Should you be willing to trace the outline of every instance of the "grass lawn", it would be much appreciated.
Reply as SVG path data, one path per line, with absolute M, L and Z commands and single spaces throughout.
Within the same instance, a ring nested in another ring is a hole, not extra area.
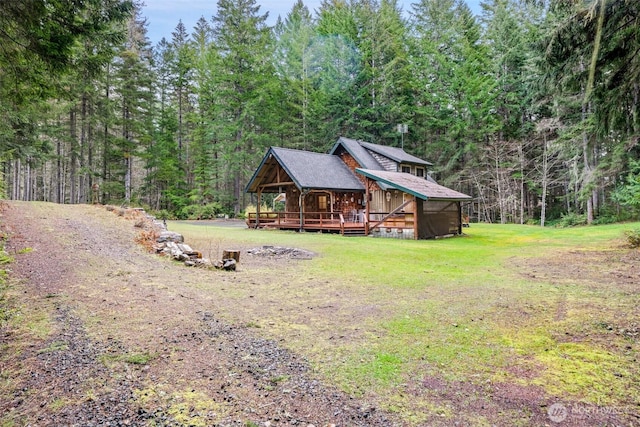
M 476 425 L 491 424 L 496 412 L 505 412 L 512 425 L 525 424 L 537 406 L 558 402 L 613 408 L 626 414 L 639 412 L 640 390 L 638 361 L 640 320 L 640 251 L 625 248 L 624 230 L 640 227 L 640 223 L 559 229 L 530 226 L 473 224 L 461 238 L 423 241 L 343 237 L 336 235 L 255 230 L 171 222 L 169 228 L 183 234 L 187 243 L 214 259 L 220 257 L 222 249 L 245 249 L 267 245 L 301 248 L 318 254 L 311 260 L 258 261 L 243 252 L 237 273 L 217 272 L 212 283 L 198 284 L 216 296 L 219 310 L 231 321 L 260 328 L 258 332 L 307 357 L 318 374 L 354 395 L 374 401 L 399 414 L 408 424 L 434 423 L 434 413 L 444 425 L 455 416 Z M 514 397 L 516 404 L 504 405 L 504 394 Z

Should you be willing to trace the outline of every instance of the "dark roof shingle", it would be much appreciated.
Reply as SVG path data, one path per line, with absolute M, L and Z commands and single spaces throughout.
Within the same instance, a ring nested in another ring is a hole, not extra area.
M 335 154 L 336 150 L 341 146 L 348 152 L 351 154 L 361 167 L 368 169 L 383 170 L 383 168 L 367 149 L 362 146 L 360 141 L 343 137 L 340 137 L 338 141 L 334 145 L 328 154 Z
M 429 162 L 428 162 L 406 152 L 401 148 L 380 145 L 362 141 L 358 143 L 365 148 L 395 161 L 399 163 L 406 163 L 427 166 L 433 165 Z
M 448 188 L 421 177 L 401 172 L 396 172 L 360 169 L 358 168 L 356 172 L 404 192 L 409 193 L 423 200 L 446 200 L 455 201 L 472 200 L 470 196 Z
M 247 191 L 254 191 L 260 186 L 260 182 L 254 182 L 260 179 L 260 169 L 264 167 L 269 156 L 273 155 L 299 189 L 320 189 L 344 191 L 365 191 L 362 183 L 341 160 L 338 156 L 312 152 L 275 147 L 271 147 L 268 151 L 253 177 L 247 185 Z

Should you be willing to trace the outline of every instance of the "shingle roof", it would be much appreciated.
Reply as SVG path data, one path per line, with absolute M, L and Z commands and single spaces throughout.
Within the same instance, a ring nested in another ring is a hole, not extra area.
M 358 141 L 360 145 L 367 149 L 384 156 L 389 158 L 399 163 L 408 163 L 417 165 L 421 165 L 428 166 L 433 164 L 417 157 L 407 153 L 401 148 L 380 145 L 362 141 Z
M 360 141 L 343 137 L 340 137 L 328 154 L 335 154 L 338 147 L 342 146 L 351 154 L 361 167 L 368 169 L 382 170 L 383 168 L 367 149 L 362 146 Z
M 420 199 L 427 200 L 442 200 L 457 201 L 470 200 L 473 198 L 467 195 L 440 185 L 427 179 L 406 173 L 375 170 L 370 170 L 357 168 L 356 172 L 401 191 L 411 194 Z
M 272 154 L 299 189 L 320 189 L 346 191 L 365 191 L 362 183 L 349 169 L 338 156 L 298 150 L 275 147 L 271 147 L 267 152 L 260 165 L 245 188 L 247 192 L 256 192 L 261 183 L 259 182 L 262 176 L 261 170 Z

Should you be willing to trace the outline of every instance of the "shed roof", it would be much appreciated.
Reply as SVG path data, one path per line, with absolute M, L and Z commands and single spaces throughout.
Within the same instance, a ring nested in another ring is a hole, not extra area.
M 246 192 L 257 192 L 259 187 L 270 182 L 265 182 L 268 178 L 268 170 L 273 164 L 273 159 L 281 166 L 298 189 L 320 189 L 342 191 L 365 191 L 362 183 L 349 169 L 338 156 L 298 150 L 275 147 L 271 147 L 265 155 L 261 163 L 246 187 Z
M 456 201 L 472 200 L 472 197 L 430 181 L 424 178 L 407 173 L 364 169 L 357 168 L 356 172 L 361 174 L 378 182 L 382 182 L 392 188 L 411 194 L 420 199 L 425 200 Z

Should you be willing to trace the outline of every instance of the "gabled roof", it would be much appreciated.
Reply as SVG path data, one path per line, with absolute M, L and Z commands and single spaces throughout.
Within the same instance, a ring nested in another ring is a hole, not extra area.
M 358 163 L 361 167 L 366 169 L 383 170 L 383 168 L 367 149 L 362 146 L 360 141 L 343 137 L 340 137 L 328 153 L 334 155 L 341 145 Z
M 360 145 L 369 150 L 393 160 L 399 163 L 407 163 L 417 165 L 429 166 L 433 164 L 407 153 L 401 148 L 380 145 L 362 141 L 358 141 Z
M 246 187 L 244 191 L 255 193 L 261 185 L 270 183 L 264 182 L 267 175 L 266 169 L 273 165 L 273 158 L 279 164 L 297 187 L 302 190 L 307 189 L 318 189 L 344 191 L 365 191 L 362 183 L 349 169 L 338 156 L 276 147 L 271 147 L 265 155 L 261 163 Z M 276 187 L 271 191 L 277 191 Z
M 440 185 L 427 179 L 406 173 L 375 170 L 370 170 L 357 168 L 356 172 L 374 180 L 385 184 L 392 188 L 411 194 L 416 197 L 423 200 L 446 201 L 460 201 L 471 200 L 472 197 Z

